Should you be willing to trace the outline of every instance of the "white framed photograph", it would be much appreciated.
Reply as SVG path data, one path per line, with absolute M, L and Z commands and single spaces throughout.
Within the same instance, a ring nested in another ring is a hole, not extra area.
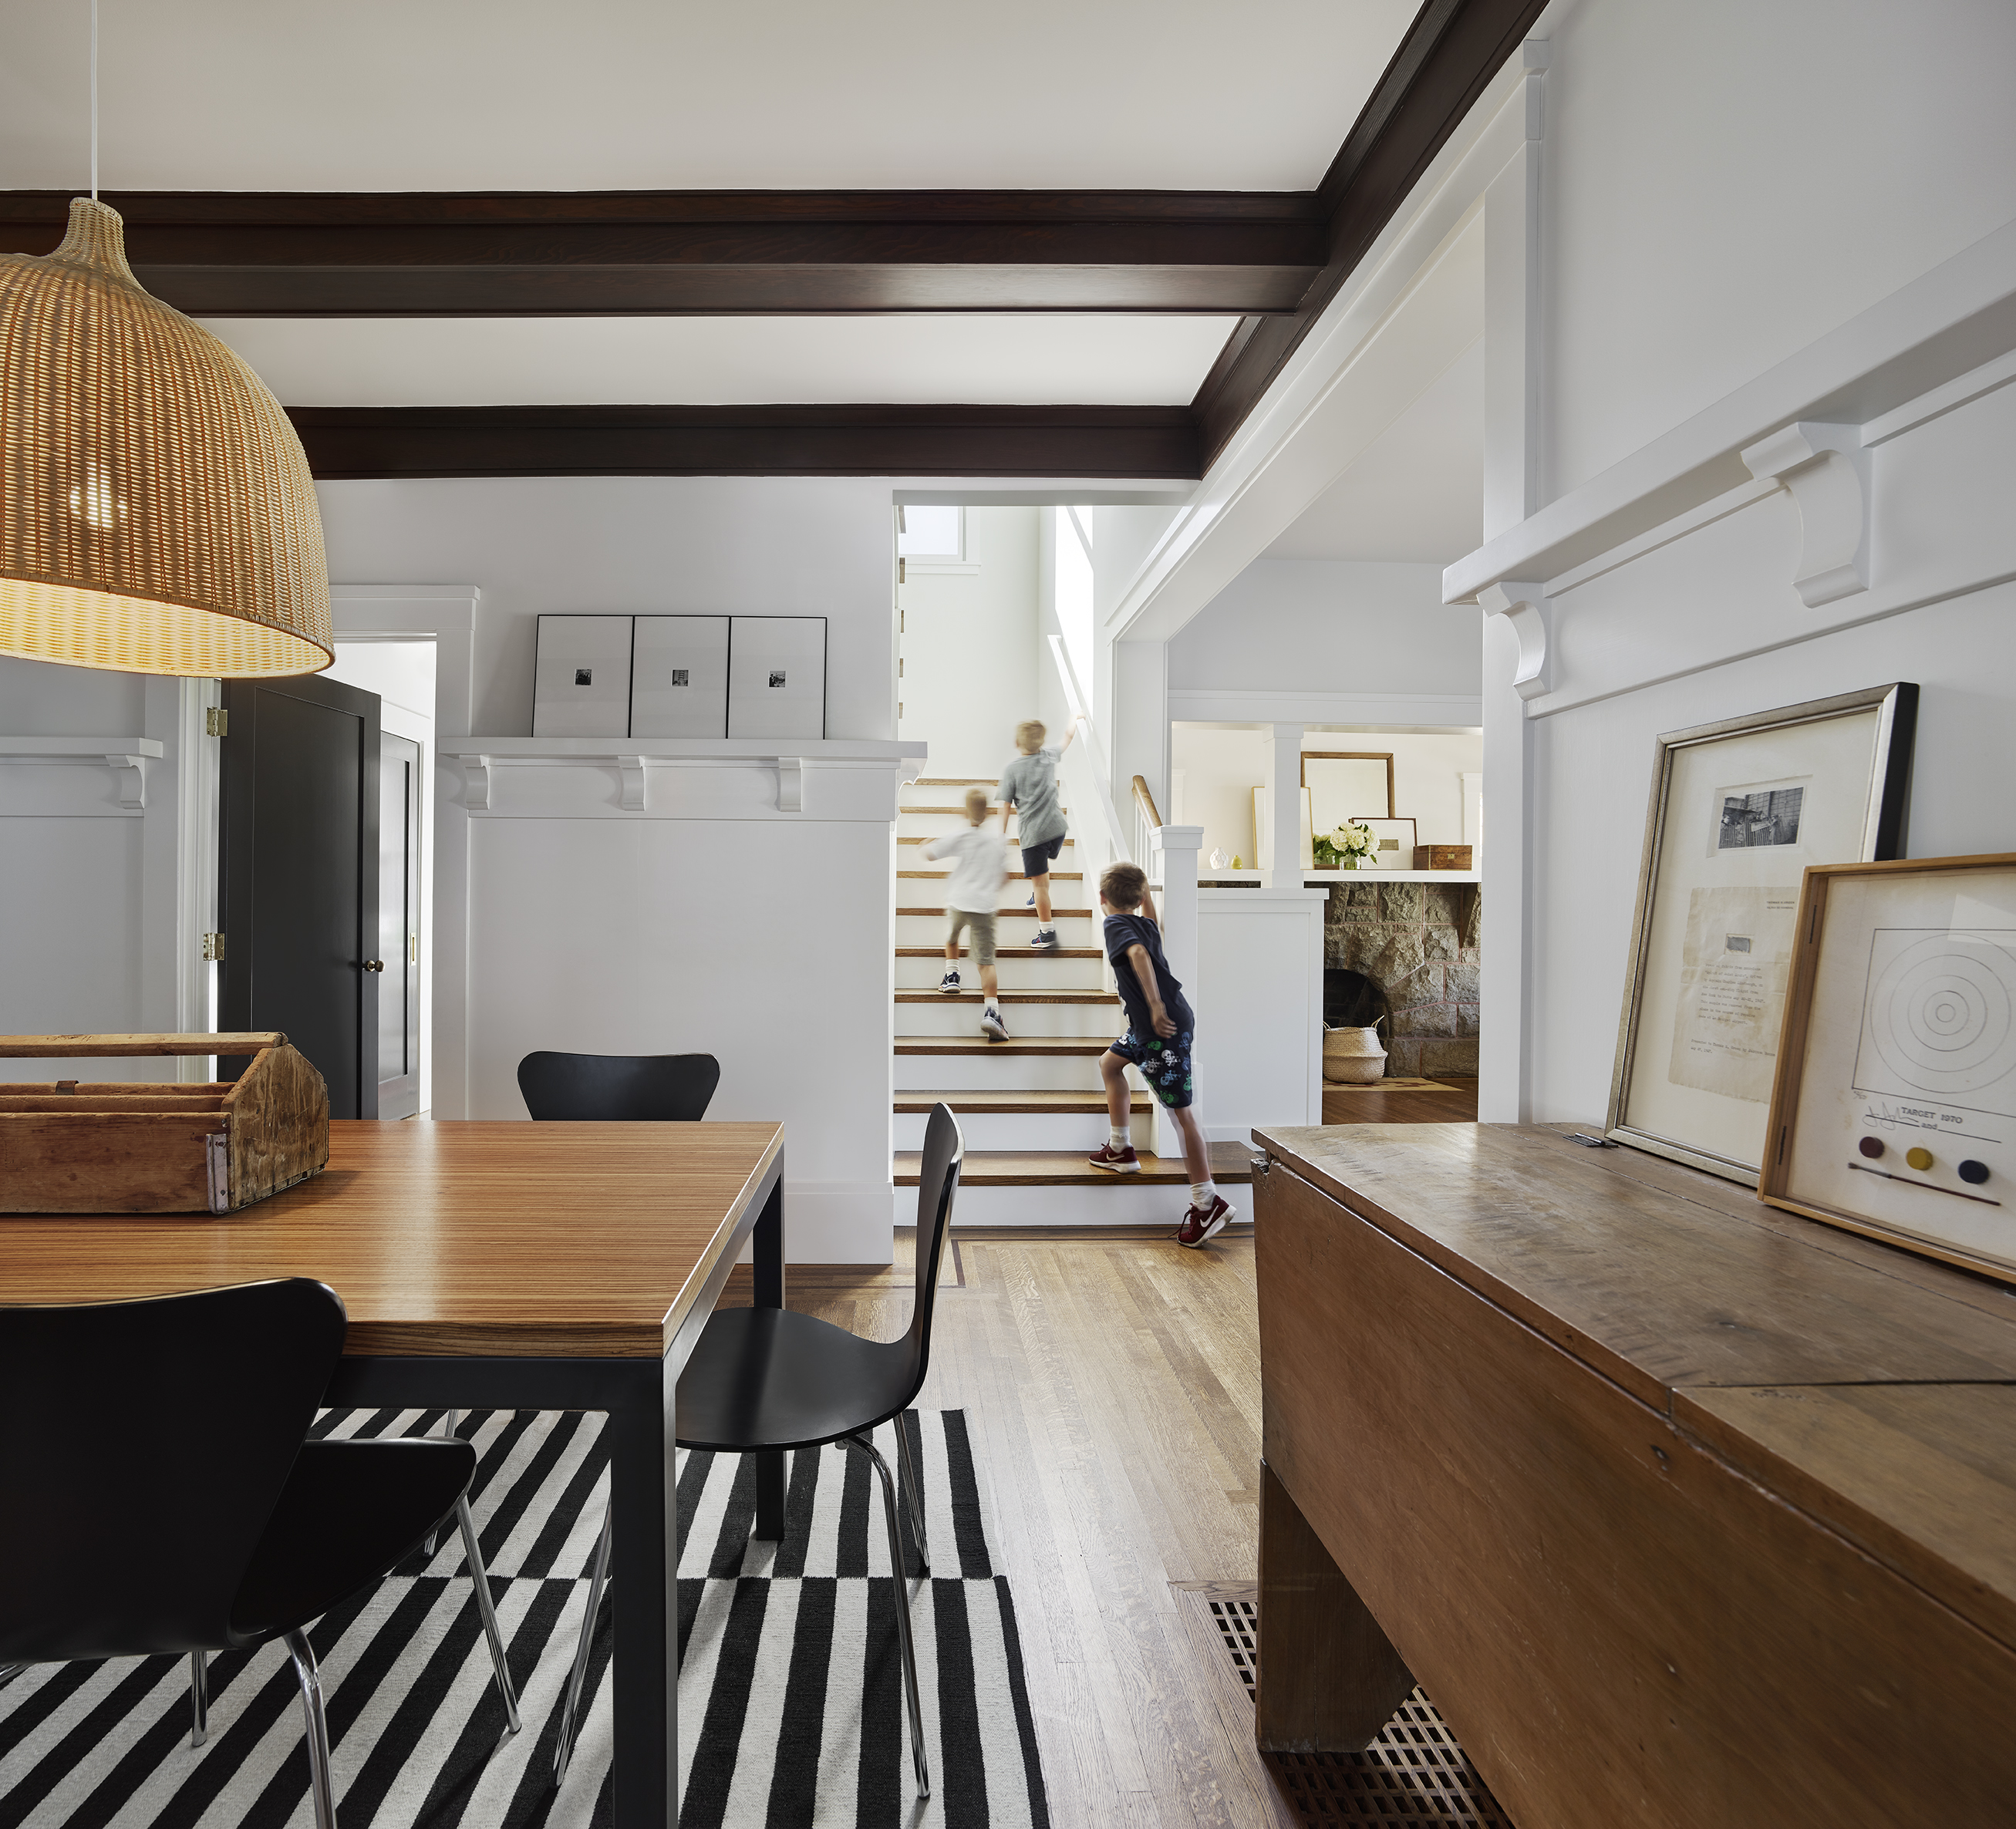
M 1803 872 L 1809 866 L 1870 862 L 1900 853 L 1918 688 L 1899 683 L 1668 734 L 1658 738 L 1606 1135 L 1755 1187 L 1760 1171 Z

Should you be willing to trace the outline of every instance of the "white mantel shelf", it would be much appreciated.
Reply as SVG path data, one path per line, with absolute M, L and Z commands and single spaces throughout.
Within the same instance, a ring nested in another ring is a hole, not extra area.
M 893 817 L 895 781 L 920 773 L 929 753 L 922 742 L 812 739 L 512 736 L 457 738 L 443 742 L 440 753 L 460 766 L 462 804 L 472 814 L 495 814 L 494 776 L 502 771 L 549 771 L 543 778 L 556 789 L 571 771 L 599 771 L 620 779 L 614 800 L 578 807 L 592 815 L 653 813 L 651 775 L 670 771 L 693 785 L 718 780 L 727 798 L 707 790 L 679 796 L 686 817 L 738 817 L 755 811 L 746 791 L 749 773 L 759 769 L 772 785 L 761 789 L 768 811 L 787 817 L 806 814 L 805 785 L 808 774 L 823 774 L 831 785 L 854 782 L 865 792 L 878 774 L 888 782 L 883 818 Z M 860 818 L 865 803 L 851 789 L 840 797 L 852 808 L 838 817 Z M 738 774 L 744 785 L 740 792 L 730 791 Z
M 529 761 L 575 760 L 610 763 L 629 756 L 653 761 L 769 760 L 784 756 L 823 763 L 852 760 L 887 763 L 927 756 L 927 747 L 921 741 L 901 742 L 769 738 L 750 739 L 597 736 L 581 737 L 470 736 L 449 739 L 442 744 L 442 753 L 459 757 L 488 756 L 493 760 Z
M 1306 886 L 1315 886 L 1340 882 L 1358 882 L 1481 883 L 1481 872 L 1449 871 L 1351 871 L 1310 869 L 1300 873 Z M 1213 869 L 1206 866 L 1199 868 L 1200 886 L 1207 887 L 1220 883 L 1260 883 L 1264 873 L 1258 870 Z

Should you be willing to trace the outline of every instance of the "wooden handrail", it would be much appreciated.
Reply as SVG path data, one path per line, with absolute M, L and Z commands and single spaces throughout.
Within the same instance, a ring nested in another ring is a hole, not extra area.
M 1136 802 L 1144 807 L 1151 828 L 1160 828 L 1163 822 L 1156 807 L 1149 785 L 1141 774 L 1136 774 L 1132 778 L 1133 794 Z

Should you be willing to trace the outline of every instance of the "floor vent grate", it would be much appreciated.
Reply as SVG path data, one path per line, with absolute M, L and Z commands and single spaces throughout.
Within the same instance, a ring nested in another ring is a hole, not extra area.
M 1420 1829 L 1514 1829 L 1429 1698 L 1417 1687 L 1369 1747 L 1358 1753 L 1262 1754 L 1283 1798 L 1305 1822 L 1341 1824 L 1371 1822 L 1420 1825 Z M 1215 1582 L 1196 1584 L 1191 1599 L 1202 1605 L 1244 1691 L 1251 1699 L 1256 1683 L 1258 1646 L 1257 1590 Z

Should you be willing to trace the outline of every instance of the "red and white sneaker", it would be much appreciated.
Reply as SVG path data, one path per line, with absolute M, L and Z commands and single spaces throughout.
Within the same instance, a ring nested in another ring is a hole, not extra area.
M 1237 1210 L 1221 1195 L 1215 1196 L 1208 1209 L 1189 1208 L 1182 1224 L 1175 1235 L 1179 1243 L 1186 1247 L 1200 1248 L 1219 1232 L 1236 1216 Z
M 1088 1159 L 1091 1166 L 1122 1173 L 1139 1172 L 1139 1166 L 1137 1153 L 1132 1144 L 1117 1149 L 1109 1144 L 1093 1152 Z

